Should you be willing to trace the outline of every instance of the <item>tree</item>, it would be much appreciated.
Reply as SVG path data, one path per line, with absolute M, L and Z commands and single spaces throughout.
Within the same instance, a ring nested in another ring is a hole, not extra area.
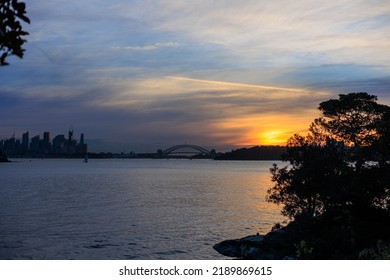
M 323 117 L 315 120 L 311 125 L 307 136 L 295 135 L 289 139 L 286 151 L 282 158 L 290 164 L 282 168 L 275 165 L 270 169 L 274 186 L 268 190 L 267 201 L 283 205 L 282 213 L 292 220 L 286 228 L 300 228 L 294 232 L 296 241 L 304 240 L 313 251 L 318 253 L 317 257 L 322 258 L 357 256 L 363 249 L 383 239 L 390 243 L 390 226 L 387 222 L 390 218 L 390 107 L 376 103 L 377 97 L 366 93 L 352 93 L 339 95 L 339 99 L 333 99 L 320 103 L 319 110 L 323 113 Z M 327 249 L 336 247 L 341 248 L 339 252 Z
M 345 160 L 346 150 L 344 144 L 333 139 L 329 138 L 323 142 L 323 139 L 316 139 L 314 135 L 310 134 L 305 137 L 296 134 L 288 140 L 287 149 L 283 156 L 283 160 L 289 161 L 290 166 L 279 168 L 276 164 L 270 169 L 272 176 L 272 181 L 276 183 L 274 187 L 268 190 L 267 201 L 283 205 L 282 214 L 292 219 L 301 216 L 305 216 L 313 218 L 322 214 L 332 207 L 336 207 L 344 203 L 345 191 L 336 193 L 335 187 L 344 185 L 344 178 L 350 168 Z
M 9 65 L 6 61 L 7 56 L 11 55 L 15 55 L 19 57 L 19 58 L 23 58 L 24 52 L 25 51 L 22 47 L 26 40 L 23 39 L 23 37 L 29 34 L 23 30 L 20 20 L 29 23 L 31 22 L 27 16 L 26 18 L 26 5 L 22 2 L 18 2 L 18 0 L 0 0 L 0 66 Z
M 268 190 L 268 201 L 284 205 L 283 214 L 291 218 L 301 214 L 307 214 L 313 217 L 321 214 L 333 207 L 342 207 L 346 205 L 367 208 L 382 203 L 380 207 L 390 209 L 390 184 L 383 178 L 388 178 L 390 153 L 390 107 L 376 103 L 377 97 L 366 93 L 351 93 L 346 95 L 341 94 L 337 100 L 333 99 L 320 103 L 319 109 L 325 116 L 315 120 L 310 127 L 310 132 L 306 137 L 295 135 L 289 139 L 286 151 L 283 156 L 284 161 L 289 161 L 290 165 L 283 168 L 275 166 L 271 168 L 272 180 L 276 183 L 274 187 Z M 376 160 L 377 164 L 372 164 L 372 160 Z
M 390 107 L 386 107 L 384 111 L 383 115 L 378 125 L 377 132 L 378 130 L 378 138 L 375 142 L 373 146 L 373 151 L 376 155 L 375 159 L 378 160 L 379 164 L 381 165 L 385 165 L 387 164 L 389 159 L 390 159 Z
M 324 117 L 315 121 L 328 131 L 332 136 L 348 145 L 359 146 L 364 146 L 371 145 L 379 136 L 377 129 L 378 127 L 378 123 L 381 119 L 388 106 L 379 104 L 376 102 L 378 97 L 362 92 L 356 93 L 340 94 L 338 99 L 333 99 L 320 103 L 319 108 Z

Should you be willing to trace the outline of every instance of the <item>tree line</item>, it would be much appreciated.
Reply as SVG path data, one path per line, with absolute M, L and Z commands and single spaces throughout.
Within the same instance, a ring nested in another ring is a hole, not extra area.
M 223 153 L 218 153 L 214 159 L 217 160 L 280 160 L 282 155 L 286 149 L 284 146 L 273 146 L 267 145 L 269 146 L 255 146 L 247 148 L 241 148 L 233 150 L 229 152 Z

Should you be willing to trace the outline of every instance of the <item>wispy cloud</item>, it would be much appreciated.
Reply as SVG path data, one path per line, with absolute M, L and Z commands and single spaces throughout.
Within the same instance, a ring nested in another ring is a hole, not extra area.
M 302 90 L 303 89 L 287 88 L 277 87 L 271 86 L 267 86 L 238 83 L 220 81 L 196 79 L 192 78 L 180 77 L 169 76 L 171 77 L 167 77 L 167 78 L 184 81 L 194 82 L 210 84 L 220 86 L 241 87 L 255 89 L 259 89 L 278 90 L 296 92 L 301 92 Z
M 142 51 L 149 51 L 154 50 L 165 47 L 176 47 L 180 45 L 176 42 L 164 42 L 162 43 L 157 43 L 149 45 L 139 46 L 114 46 L 113 49 L 116 50 L 123 50 Z

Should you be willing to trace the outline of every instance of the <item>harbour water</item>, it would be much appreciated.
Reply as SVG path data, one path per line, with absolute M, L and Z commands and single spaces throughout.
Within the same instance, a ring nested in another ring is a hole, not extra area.
M 273 162 L 266 161 L 159 160 L 137 159 L 90 160 L 87 164 L 80 159 L 18 159 L 12 163 L 0 164 L 0 259 L 204 259 L 225 259 L 211 247 L 221 241 L 269 231 L 274 223 L 283 221 L 279 207 L 265 201 L 266 190 L 272 186 L 269 170 Z

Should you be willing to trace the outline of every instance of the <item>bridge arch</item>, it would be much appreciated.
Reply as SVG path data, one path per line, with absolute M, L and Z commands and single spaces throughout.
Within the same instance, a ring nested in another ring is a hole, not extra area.
M 174 151 L 187 148 L 194 150 L 198 152 L 203 155 L 211 155 L 211 151 L 208 150 L 202 147 L 195 145 L 184 144 L 180 145 L 176 145 L 167 149 L 162 151 L 162 155 L 164 155 L 166 156 L 173 153 Z

